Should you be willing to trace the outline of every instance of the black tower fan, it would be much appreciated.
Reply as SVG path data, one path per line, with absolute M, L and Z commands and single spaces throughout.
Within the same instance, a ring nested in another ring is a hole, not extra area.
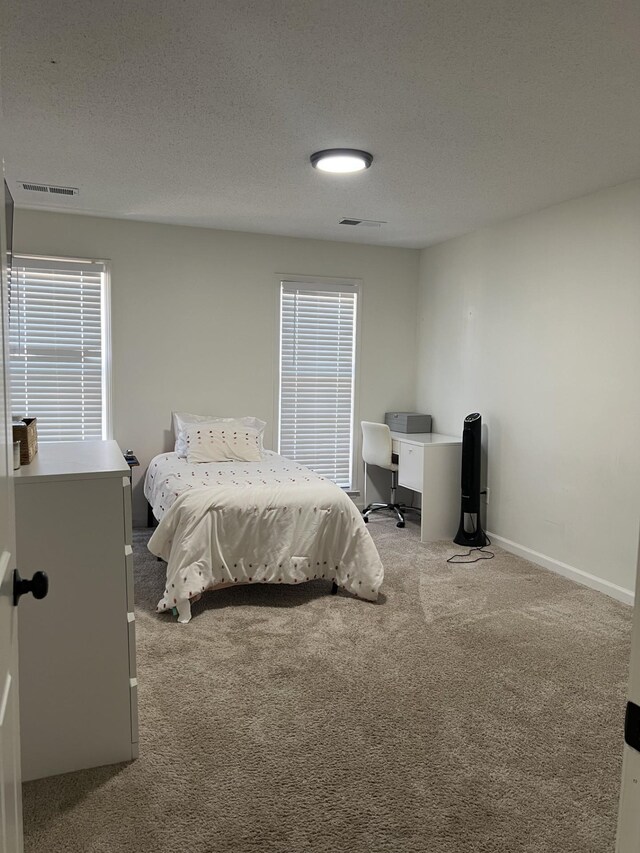
M 482 547 L 488 544 L 488 540 L 481 526 L 480 520 L 481 434 L 481 416 L 478 412 L 467 415 L 464 421 L 462 441 L 461 505 L 459 529 L 453 541 L 457 544 L 469 547 Z

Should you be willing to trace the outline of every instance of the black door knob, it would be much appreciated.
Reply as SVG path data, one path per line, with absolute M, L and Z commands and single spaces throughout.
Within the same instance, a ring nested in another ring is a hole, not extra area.
M 42 599 L 47 595 L 48 591 L 49 583 L 47 574 L 43 571 L 39 571 L 35 572 L 32 579 L 22 579 L 17 569 L 15 568 L 13 582 L 13 597 L 14 605 L 18 604 L 21 595 L 31 592 L 36 599 Z

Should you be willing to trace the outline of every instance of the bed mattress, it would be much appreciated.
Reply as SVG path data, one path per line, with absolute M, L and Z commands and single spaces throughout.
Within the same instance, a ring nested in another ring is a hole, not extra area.
M 272 451 L 262 450 L 263 460 L 259 462 L 188 463 L 186 458 L 180 457 L 174 452 L 168 452 L 157 456 L 151 461 L 145 477 L 144 494 L 152 509 L 156 520 L 160 521 L 179 496 L 186 491 L 201 487 L 224 486 L 250 489 L 270 484 L 327 482 L 323 477 L 300 465 Z

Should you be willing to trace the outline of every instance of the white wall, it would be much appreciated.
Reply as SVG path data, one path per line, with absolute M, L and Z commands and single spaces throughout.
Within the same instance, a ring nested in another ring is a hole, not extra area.
M 173 409 L 224 415 L 253 414 L 269 422 L 265 445 L 271 445 L 277 373 L 277 274 L 356 278 L 363 280 L 358 413 L 359 419 L 382 420 L 385 410 L 415 406 L 415 354 L 418 251 L 133 222 L 76 215 L 17 210 L 15 226 L 15 251 L 111 260 L 112 308 L 114 436 L 122 448 L 132 447 L 142 462 L 134 477 L 134 522 L 142 523 L 147 516 L 140 480 L 151 457 L 171 446 L 170 413 Z M 361 465 L 357 463 L 358 485 L 361 489 Z
M 490 494 L 487 527 L 497 535 L 534 552 L 539 561 L 567 574 L 573 569 L 595 576 L 588 581 L 624 598 L 616 588 L 634 589 L 640 504 L 640 184 L 635 181 L 456 239 L 422 251 L 420 271 L 417 409 L 434 414 L 434 431 L 459 434 L 465 414 L 476 410 L 483 414 Z
M 277 273 L 362 278 L 363 284 L 359 419 L 381 420 L 386 409 L 416 408 L 434 415 L 434 431 L 459 434 L 464 416 L 475 409 L 483 413 L 490 493 L 488 529 L 556 570 L 591 574 L 586 580 L 616 593 L 633 589 L 640 513 L 640 444 L 636 438 L 640 414 L 640 182 L 634 182 L 532 214 L 419 252 L 20 210 L 16 212 L 16 251 L 111 259 L 112 265 L 114 416 L 115 436 L 122 446 L 133 446 L 143 464 L 135 476 L 135 522 L 145 520 L 140 478 L 151 456 L 170 446 L 170 412 L 173 408 L 224 414 L 252 413 L 273 424 L 277 349 Z M 419 290 L 418 344 L 416 353 L 416 306 Z

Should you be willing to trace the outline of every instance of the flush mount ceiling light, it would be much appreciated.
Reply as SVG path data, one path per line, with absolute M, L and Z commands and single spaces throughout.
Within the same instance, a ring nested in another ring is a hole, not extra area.
M 317 152 L 311 155 L 310 160 L 313 167 L 323 171 L 335 173 L 351 173 L 365 170 L 371 166 L 373 158 L 371 154 L 361 150 L 345 148 L 336 148 L 334 149 L 328 149 Z

